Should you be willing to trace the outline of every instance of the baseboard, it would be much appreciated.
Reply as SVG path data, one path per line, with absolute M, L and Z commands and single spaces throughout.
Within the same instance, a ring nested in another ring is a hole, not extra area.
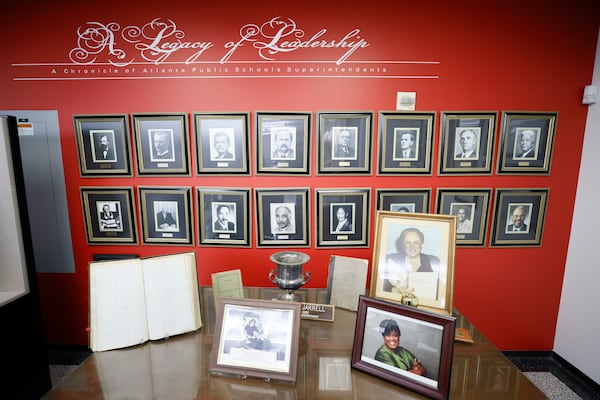
M 523 372 L 534 371 L 546 371 L 550 372 L 579 394 L 588 393 L 600 393 L 600 384 L 596 382 L 558 354 L 553 351 L 503 351 L 503 354 L 519 367 Z M 582 397 L 585 398 L 600 398 L 598 397 Z
M 78 365 L 87 357 L 92 354 L 91 350 L 86 346 L 57 345 L 46 345 L 48 356 L 48 364 L 53 365 Z

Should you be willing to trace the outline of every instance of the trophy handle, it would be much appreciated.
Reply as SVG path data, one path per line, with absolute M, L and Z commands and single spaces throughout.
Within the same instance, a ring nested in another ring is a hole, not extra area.
M 272 269 L 269 274 L 268 277 L 268 278 L 272 283 L 277 284 L 276 279 L 277 281 L 277 273 Z
M 311 278 L 311 273 L 309 272 L 305 272 L 305 276 L 303 281 L 302 284 L 303 285 L 309 282 Z

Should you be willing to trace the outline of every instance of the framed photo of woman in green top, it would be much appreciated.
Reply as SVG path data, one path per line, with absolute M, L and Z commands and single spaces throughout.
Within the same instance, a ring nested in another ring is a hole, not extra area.
M 356 328 L 351 360 L 352 367 L 435 399 L 447 399 L 449 395 L 455 326 L 455 317 L 425 311 L 413 307 L 364 296 L 360 296 L 357 313 Z

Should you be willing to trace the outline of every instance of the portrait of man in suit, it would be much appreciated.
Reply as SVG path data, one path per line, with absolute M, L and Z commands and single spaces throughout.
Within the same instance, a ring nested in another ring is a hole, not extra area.
M 235 232 L 235 222 L 233 218 L 235 214 L 235 204 L 223 203 L 213 203 L 213 215 L 214 219 L 213 232 Z
M 357 134 L 357 129 L 354 127 L 335 127 L 331 130 L 333 134 L 332 139 L 333 152 L 332 159 L 337 160 L 356 160 L 357 158 L 356 148 Z
M 412 128 L 394 128 L 394 141 L 393 146 L 394 150 L 393 155 L 393 160 L 398 161 L 417 160 L 416 145 L 415 146 L 417 130 Z
M 273 150 L 271 156 L 271 160 L 286 160 L 295 159 L 295 129 L 292 127 L 273 127 L 271 131 L 272 135 L 271 147 Z
M 99 131 L 90 131 L 92 138 L 91 142 L 93 147 L 94 161 L 97 162 L 117 162 L 114 146 L 114 131 L 101 130 Z
M 454 156 L 455 160 L 477 160 L 479 157 L 478 150 L 479 136 L 480 132 L 479 128 L 468 128 L 460 127 L 456 129 L 456 135 L 455 154 Z
M 155 220 L 156 231 L 178 231 L 177 214 L 177 202 L 157 201 L 154 202 Z
M 393 203 L 391 204 L 390 205 L 390 211 L 399 212 L 415 212 L 415 204 L 413 203 Z
M 505 233 L 511 234 L 514 233 L 526 233 L 529 231 L 529 227 L 528 222 L 529 212 L 531 205 L 529 204 L 509 204 L 509 210 L 510 220 Z
M 349 232 L 353 232 L 352 217 L 353 213 L 352 212 L 354 204 L 344 203 L 342 204 L 331 204 L 333 219 L 332 217 L 333 222 L 331 226 L 332 233 Z
M 538 140 L 539 134 L 539 128 L 517 128 L 516 133 L 515 148 L 514 155 L 514 159 L 528 159 L 533 160 L 537 159 Z
M 472 216 L 474 204 L 456 203 L 451 203 L 450 207 L 452 215 L 456 215 L 457 219 L 456 230 L 457 233 L 473 233 L 473 227 Z
M 295 233 L 295 224 L 293 219 L 294 215 L 295 204 L 291 203 L 274 203 L 270 205 L 272 210 L 271 216 L 272 232 L 278 234 Z
M 172 130 L 162 129 L 149 129 L 148 134 L 150 135 L 151 151 L 151 161 L 155 162 L 168 161 L 175 161 L 174 152 L 173 134 Z
M 210 152 L 210 161 L 218 161 L 222 160 L 227 161 L 233 161 L 235 158 L 233 151 L 231 147 L 231 140 L 230 138 L 233 134 L 233 130 L 229 131 L 222 129 L 214 130 L 212 129 L 208 132 L 211 137 L 211 141 L 213 145 Z

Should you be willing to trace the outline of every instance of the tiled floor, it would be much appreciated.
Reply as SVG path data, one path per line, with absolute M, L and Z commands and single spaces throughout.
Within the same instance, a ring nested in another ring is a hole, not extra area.
M 510 359 L 515 365 L 525 373 L 534 372 L 549 372 L 576 394 L 583 400 L 600 400 L 600 386 L 582 373 L 561 357 L 552 352 L 504 352 L 504 355 Z M 545 381 L 542 376 L 537 376 L 533 374 L 525 374 L 545 393 L 552 391 L 552 387 L 545 391 L 543 385 L 552 385 L 552 381 Z
M 580 398 L 584 400 L 600 400 L 600 386 L 587 377 L 563 359 L 552 352 L 503 352 L 506 356 L 532 380 L 550 399 L 569 400 L 576 400 Z M 79 347 L 49 348 L 48 355 L 53 386 L 64 379 L 69 374 L 87 357 L 91 354 L 90 349 Z M 540 372 L 551 374 L 535 374 Z

